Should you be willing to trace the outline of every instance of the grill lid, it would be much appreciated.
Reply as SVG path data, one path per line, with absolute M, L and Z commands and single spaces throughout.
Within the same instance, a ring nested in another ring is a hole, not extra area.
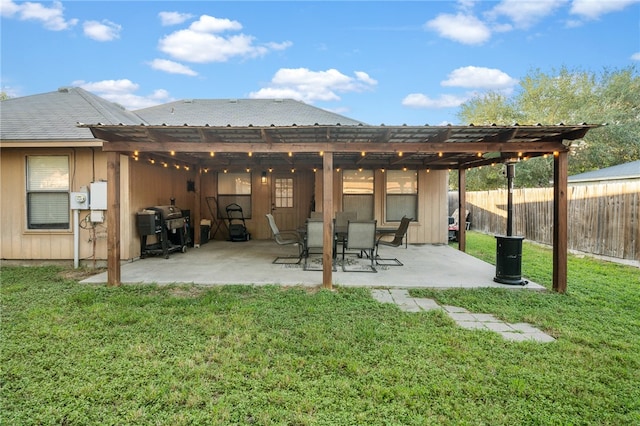
M 171 219 L 180 218 L 182 217 L 182 210 L 173 205 L 166 205 L 164 206 L 159 206 L 147 207 L 146 210 L 152 210 L 160 212 L 164 221 Z

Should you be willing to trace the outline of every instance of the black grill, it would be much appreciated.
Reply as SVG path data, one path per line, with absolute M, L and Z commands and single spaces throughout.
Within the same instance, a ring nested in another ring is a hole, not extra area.
M 178 251 L 186 252 L 188 240 L 188 218 L 183 216 L 182 210 L 173 205 L 159 206 L 148 207 L 136 214 L 136 221 L 141 243 L 141 258 L 151 255 L 157 255 L 161 254 L 168 258 L 170 253 Z M 155 242 L 147 244 L 147 236 L 155 236 Z

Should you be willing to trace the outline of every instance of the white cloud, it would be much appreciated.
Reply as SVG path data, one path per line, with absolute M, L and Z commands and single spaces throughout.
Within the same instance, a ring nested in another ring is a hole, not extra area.
M 192 14 L 175 12 L 161 12 L 157 15 L 160 17 L 161 23 L 164 26 L 168 26 L 180 24 L 192 18 L 193 16 Z
M 102 22 L 94 21 L 85 21 L 83 24 L 83 29 L 85 36 L 97 41 L 110 41 L 119 38 L 122 27 L 119 25 L 107 20 L 103 20 Z
M 171 74 L 180 74 L 192 76 L 196 76 L 199 74 L 190 68 L 184 65 L 177 62 L 172 61 L 163 59 L 155 59 L 149 64 L 152 68 L 157 70 L 164 71 Z
M 518 84 L 518 80 L 511 77 L 504 72 L 498 69 L 470 66 L 455 69 L 448 75 L 448 79 L 441 82 L 442 86 L 449 87 L 459 87 L 492 90 L 505 90 L 510 91 Z
M 215 34 L 227 31 L 236 31 L 242 29 L 240 22 L 203 15 L 198 21 L 192 23 L 188 29 L 176 31 L 166 36 L 159 41 L 159 49 L 173 58 L 183 61 L 199 63 L 220 62 L 225 62 L 234 57 L 241 57 L 246 58 L 262 56 L 273 50 L 282 50 L 291 46 L 291 42 L 256 44 L 254 37 L 240 33 L 235 35 L 227 36 Z
M 249 98 L 291 98 L 309 103 L 317 101 L 333 101 L 340 100 L 340 93 L 360 92 L 370 90 L 377 85 L 377 81 L 364 72 L 360 71 L 354 72 L 355 78 L 346 75 L 335 69 L 331 69 L 324 71 L 312 71 L 306 68 L 299 68 L 295 69 L 281 69 L 276 72 L 268 86 L 250 94 Z
M 141 96 L 134 93 L 139 89 L 139 85 L 127 79 L 121 79 L 119 80 L 106 80 L 95 82 L 75 81 L 71 85 L 78 86 L 99 96 L 111 102 L 117 103 L 130 110 L 140 109 L 168 102 L 175 101 L 165 89 L 158 89 L 146 96 Z
M 533 26 L 546 17 L 552 14 L 558 9 L 567 3 L 569 0 L 503 0 L 487 14 L 492 17 L 501 16 L 505 16 L 511 20 L 516 28 L 527 29 Z
M 469 96 L 462 96 L 446 94 L 441 95 L 437 98 L 432 98 L 426 95 L 418 93 L 414 93 L 406 96 L 402 101 L 402 105 L 413 108 L 430 108 L 434 109 L 458 107 L 468 100 Z
M 518 83 L 518 80 L 511 77 L 499 69 L 480 67 L 468 66 L 455 69 L 449 74 L 447 79 L 442 81 L 441 85 L 447 87 L 459 87 L 473 90 L 463 95 L 443 94 L 437 97 L 433 97 L 420 93 L 413 93 L 406 96 L 402 101 L 403 106 L 415 108 L 451 108 L 458 107 L 471 98 L 477 95 L 479 90 L 491 90 L 500 91 L 501 93 L 510 94 Z
M 427 22 L 424 26 L 425 29 L 434 30 L 441 36 L 465 44 L 473 45 L 485 43 L 491 36 L 491 31 L 485 24 L 473 15 L 463 13 L 459 13 L 455 15 L 449 14 L 440 14 L 434 19 Z
M 0 3 L 0 10 L 3 17 L 11 18 L 15 16 L 17 19 L 27 21 L 29 20 L 41 22 L 46 29 L 55 31 L 59 31 L 67 29 L 77 24 L 78 20 L 74 19 L 65 20 L 63 13 L 64 9 L 60 1 L 52 1 L 50 8 L 41 3 L 27 2 L 16 3 L 11 0 L 2 0 Z
M 207 33 L 211 33 L 213 32 L 218 33 L 226 31 L 238 31 L 242 29 L 242 25 L 236 21 L 232 21 L 228 19 L 221 19 L 206 15 L 202 15 L 199 20 L 195 22 L 190 25 L 189 29 L 193 31 Z
M 632 55 L 631 55 L 630 59 L 634 61 L 640 61 L 640 52 L 637 52 Z
M 596 19 L 605 14 L 622 10 L 631 5 L 640 2 L 640 0 L 573 0 L 570 13 L 578 15 L 588 19 Z

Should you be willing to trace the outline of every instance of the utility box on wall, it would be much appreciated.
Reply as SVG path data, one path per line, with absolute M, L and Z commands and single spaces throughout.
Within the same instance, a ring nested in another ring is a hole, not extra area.
M 70 197 L 70 208 L 73 210 L 87 210 L 89 206 L 89 195 L 85 192 L 71 192 Z
M 96 182 L 92 182 L 90 186 L 90 210 L 107 210 L 107 181 L 98 181 Z

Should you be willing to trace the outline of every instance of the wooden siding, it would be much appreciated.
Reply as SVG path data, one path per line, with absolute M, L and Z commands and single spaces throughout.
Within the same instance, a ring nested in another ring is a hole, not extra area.
M 447 197 L 448 171 L 434 171 L 418 170 L 418 217 L 410 224 L 407 235 L 409 243 L 419 243 L 442 244 L 447 243 Z M 380 226 L 390 227 L 397 226 L 399 222 L 385 222 L 386 210 L 385 184 L 384 173 L 379 169 L 374 172 L 374 217 Z M 342 210 L 342 176 L 340 172 L 336 172 L 336 177 L 334 181 L 334 208 L 336 212 Z M 316 177 L 315 188 L 316 200 L 322 200 L 322 174 L 319 170 Z M 316 211 L 322 211 L 321 205 L 316 204 Z
M 629 260 L 640 260 L 640 182 L 635 182 L 572 186 L 568 186 L 568 248 L 576 251 Z M 553 188 L 533 188 L 514 190 L 514 234 L 521 235 L 530 240 L 551 245 L 553 218 Z M 467 201 L 471 215 L 472 228 L 487 233 L 505 234 L 506 230 L 506 206 L 507 194 L 506 190 L 467 192 Z
M 106 157 L 99 149 L 85 148 L 55 148 L 33 149 L 3 148 L 0 158 L 2 184 L 0 196 L 2 211 L 0 222 L 1 230 L 0 255 L 1 259 L 20 260 L 73 260 L 73 215 L 70 211 L 70 228 L 66 230 L 27 230 L 26 209 L 26 157 L 30 155 L 65 155 L 69 156 L 70 176 L 70 192 L 77 192 L 84 186 L 89 187 L 90 182 L 106 179 Z M 90 260 L 94 258 L 94 246 L 93 241 L 95 237 L 95 258 L 99 260 L 106 259 L 106 223 L 97 225 L 94 234 L 91 230 L 81 228 L 79 236 L 79 259 Z M 90 213 L 86 210 L 79 212 L 80 222 Z
M 98 148 L 55 148 L 35 149 L 3 148 L 0 158 L 2 184 L 0 201 L 2 205 L 0 255 L 1 259 L 73 260 L 73 224 L 69 230 L 39 231 L 26 229 L 25 161 L 26 155 L 68 155 L 70 159 L 71 192 L 75 192 L 94 181 L 107 180 L 106 154 Z M 217 195 L 217 172 L 202 173 L 195 166 L 188 170 L 137 161 L 125 155 L 121 157 L 121 259 L 126 260 L 140 256 L 139 238 L 134 215 L 145 207 L 170 204 L 172 197 L 179 208 L 191 210 L 192 218 L 212 219 L 205 198 Z M 418 219 L 410 225 L 408 235 L 411 243 L 446 243 L 446 226 L 447 204 L 446 192 L 448 175 L 446 171 L 431 171 L 421 170 L 418 174 Z M 261 171 L 254 171 L 252 175 L 252 218 L 246 220 L 248 230 L 254 239 L 271 239 L 271 233 L 264 215 L 270 212 L 273 199 L 271 177 L 268 173 L 268 183 L 263 185 L 260 178 Z M 296 226 L 302 226 L 309 215 L 313 196 L 317 212 L 322 210 L 322 170 L 314 171 L 295 171 L 296 187 L 294 203 L 297 207 Z M 79 256 L 82 261 L 90 261 L 94 258 L 99 261 L 106 261 L 106 223 L 95 226 L 95 248 L 93 230 L 80 229 L 80 247 Z M 384 174 L 377 169 L 374 175 L 374 214 L 380 226 L 394 226 L 398 223 L 385 223 L 385 201 L 384 192 Z M 334 188 L 334 205 L 336 212 L 342 209 L 341 173 L 335 171 Z M 186 190 L 189 179 L 199 185 L 194 193 Z M 218 232 L 216 239 L 226 239 L 226 233 Z M 81 220 L 89 214 L 89 210 L 79 212 Z M 199 213 L 194 211 L 200 196 Z

